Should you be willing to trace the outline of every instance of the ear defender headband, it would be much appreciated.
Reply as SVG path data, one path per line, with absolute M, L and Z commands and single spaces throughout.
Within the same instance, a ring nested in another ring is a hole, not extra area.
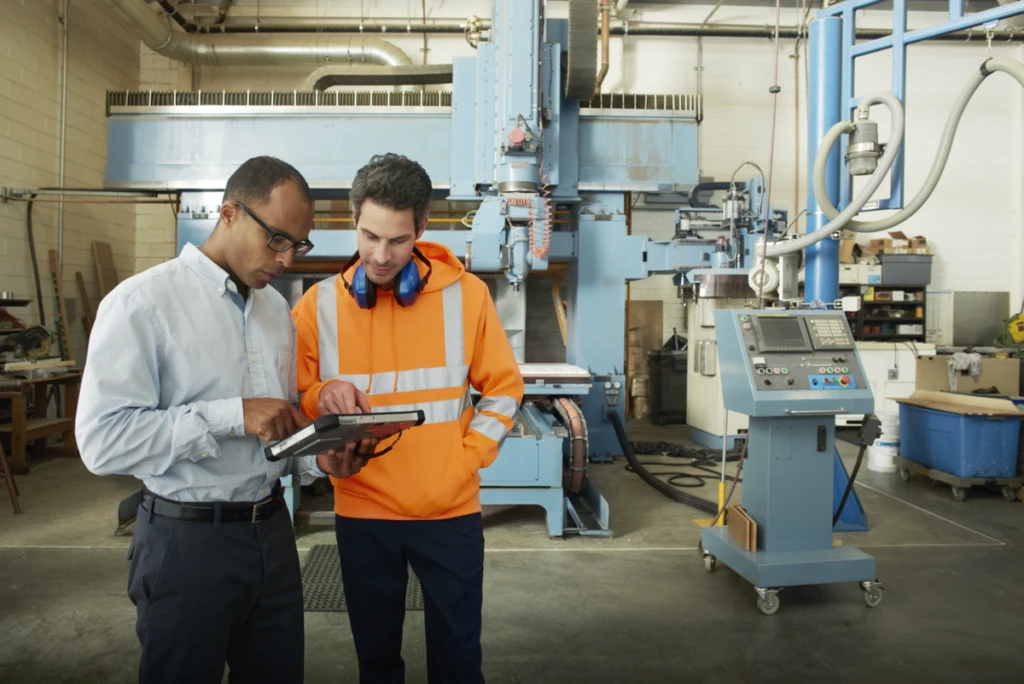
M 411 306 L 426 285 L 432 272 L 431 262 L 417 248 L 413 247 L 413 256 L 427 265 L 427 272 L 421 279 L 415 259 L 411 259 L 397 276 L 393 291 L 396 302 L 403 307 Z M 367 277 L 364 267 L 361 263 L 354 272 L 351 284 L 345 279 L 345 273 L 360 259 L 357 251 L 342 268 L 340 276 L 346 289 L 354 298 L 361 309 L 371 309 L 375 306 L 377 298 L 377 285 Z

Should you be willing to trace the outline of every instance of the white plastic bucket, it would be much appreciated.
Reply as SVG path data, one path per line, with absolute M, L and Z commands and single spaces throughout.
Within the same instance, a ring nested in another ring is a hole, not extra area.
M 899 413 L 884 413 L 879 416 L 881 423 L 881 434 L 873 446 L 869 447 L 867 453 L 867 466 L 869 470 L 876 472 L 895 472 L 896 468 L 895 459 L 899 454 L 900 439 L 899 430 Z

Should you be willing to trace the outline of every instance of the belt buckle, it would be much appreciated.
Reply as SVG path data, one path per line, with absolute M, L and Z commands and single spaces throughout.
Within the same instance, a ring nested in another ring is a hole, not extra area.
M 262 507 L 270 505 L 274 503 L 273 497 L 272 497 L 263 502 L 259 502 L 253 505 L 251 521 L 251 524 L 257 524 L 257 513 Z

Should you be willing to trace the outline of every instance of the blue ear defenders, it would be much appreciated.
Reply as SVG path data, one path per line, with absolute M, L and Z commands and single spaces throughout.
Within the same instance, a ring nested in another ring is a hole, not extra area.
M 398 275 L 393 290 L 394 298 L 399 305 L 405 307 L 411 306 L 426 285 L 432 272 L 431 263 L 415 246 L 412 254 L 427 266 L 427 272 L 421 280 L 415 259 L 410 260 Z M 344 273 L 359 260 L 358 252 L 350 258 L 341 271 L 340 277 L 346 289 L 355 299 L 359 307 L 363 309 L 371 309 L 375 306 L 377 298 L 377 285 L 367 278 L 365 270 L 362 264 L 357 267 L 353 275 L 351 285 L 345 278 Z

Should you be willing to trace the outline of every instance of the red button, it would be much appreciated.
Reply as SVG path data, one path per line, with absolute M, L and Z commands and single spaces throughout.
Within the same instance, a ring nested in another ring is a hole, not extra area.
M 850 382 L 850 377 L 845 375 L 841 377 L 839 381 L 842 386 L 848 386 Z

